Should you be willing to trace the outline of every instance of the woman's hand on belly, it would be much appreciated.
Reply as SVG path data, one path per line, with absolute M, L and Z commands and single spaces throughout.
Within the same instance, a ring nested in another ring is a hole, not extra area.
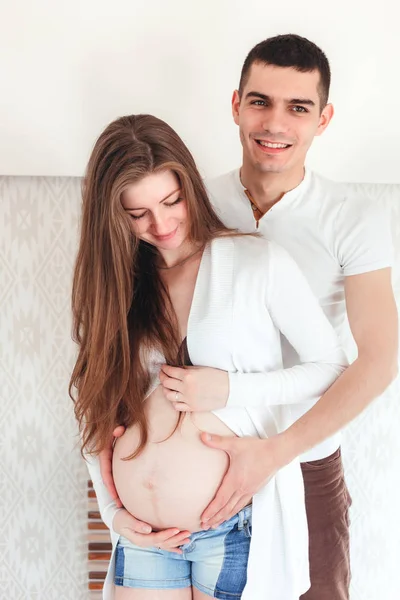
M 145 534 L 136 532 L 138 520 L 134 517 L 125 509 L 121 509 L 116 514 L 113 520 L 112 529 L 121 536 L 125 537 L 132 543 L 141 547 L 154 547 L 180 554 L 183 554 L 179 547 L 184 544 L 189 543 L 190 531 L 180 531 L 176 528 L 171 528 L 155 532 Z
M 184 412 L 195 411 L 211 411 L 223 408 L 226 406 L 229 394 L 229 379 L 228 372 L 219 369 L 208 367 L 188 367 L 182 368 L 163 365 L 159 376 L 165 398 L 171 402 L 176 410 Z

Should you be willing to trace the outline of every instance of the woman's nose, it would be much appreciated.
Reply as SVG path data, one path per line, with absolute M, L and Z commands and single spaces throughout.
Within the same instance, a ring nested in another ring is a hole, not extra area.
M 152 222 L 152 228 L 153 232 L 157 235 L 165 235 L 169 233 L 170 233 L 169 228 L 168 220 L 167 220 L 155 215 L 153 215 Z

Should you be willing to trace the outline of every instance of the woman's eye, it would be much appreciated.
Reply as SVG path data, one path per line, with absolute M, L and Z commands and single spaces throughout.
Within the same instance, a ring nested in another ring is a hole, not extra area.
M 138 220 L 144 217 L 146 213 L 144 213 L 140 215 L 135 215 L 131 214 L 132 219 L 137 220 Z
M 180 197 L 178 199 L 171 203 L 165 203 L 164 202 L 165 206 L 171 207 L 178 204 L 179 203 L 184 199 Z

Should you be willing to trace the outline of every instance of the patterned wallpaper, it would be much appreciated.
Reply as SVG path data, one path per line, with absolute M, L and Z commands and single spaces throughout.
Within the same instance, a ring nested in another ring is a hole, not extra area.
M 0 600 L 87 600 L 86 587 L 86 468 L 79 455 L 71 402 L 67 394 L 67 385 L 75 350 L 70 339 L 70 279 L 75 252 L 80 196 L 80 180 L 72 178 L 24 178 L 0 177 L 0 446 Z M 400 520 L 397 515 L 400 504 L 400 384 L 397 380 L 389 390 L 345 431 L 343 449 L 347 478 L 353 499 L 352 518 L 352 600 L 398 600 L 400 596 Z M 389 203 L 393 212 L 393 229 L 396 239 L 397 256 L 395 287 L 400 300 L 399 268 L 400 264 L 400 186 L 367 186 L 380 202 Z
M 71 402 L 66 392 L 74 351 L 70 336 L 70 282 L 73 259 L 75 253 L 80 183 L 78 179 L 0 177 L 0 186 L 0 440 L 1 450 L 0 473 L 0 600 L 86 600 L 86 510 L 86 468 L 79 456 Z

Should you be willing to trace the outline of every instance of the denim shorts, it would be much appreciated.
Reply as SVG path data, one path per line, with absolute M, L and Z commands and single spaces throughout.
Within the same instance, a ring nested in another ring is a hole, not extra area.
M 152 547 L 144 548 L 136 546 L 121 536 L 116 549 L 115 570 L 115 585 L 133 588 L 158 589 L 178 589 L 193 586 L 209 596 L 223 600 L 233 600 L 241 597 L 247 578 L 247 567 L 251 534 L 251 506 L 247 506 L 232 518 L 213 530 L 195 532 L 190 535 L 190 542 L 180 547 L 182 555 Z

